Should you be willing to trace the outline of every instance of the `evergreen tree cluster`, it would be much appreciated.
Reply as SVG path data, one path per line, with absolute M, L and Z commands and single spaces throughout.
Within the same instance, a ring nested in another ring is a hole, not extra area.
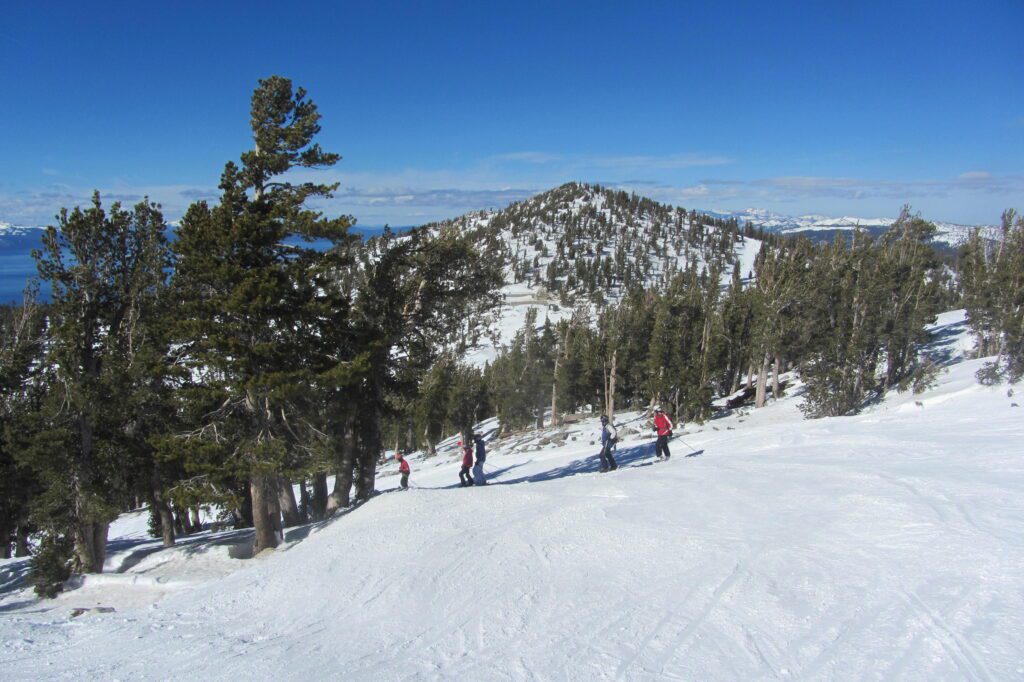
M 690 264 L 662 285 L 629 287 L 619 301 L 595 312 L 593 306 L 581 306 L 571 321 L 537 323 L 533 317 L 486 372 L 493 403 L 504 427 L 511 429 L 541 422 L 549 407 L 553 420 L 584 407 L 612 413 L 616 405 L 646 407 L 658 402 L 671 408 L 679 420 L 704 420 L 712 415 L 714 399 L 748 391 L 756 408 L 766 404 L 769 389 L 777 398 L 783 389 L 781 376 L 790 368 L 798 368 L 807 387 L 804 409 L 809 416 L 849 415 L 890 388 L 920 387 L 936 370 L 919 359 L 917 349 L 927 338 L 926 326 L 940 309 L 955 304 L 951 274 L 929 242 L 935 227 L 905 208 L 891 229 L 877 239 L 857 231 L 849 243 L 841 237 L 831 244 L 817 245 L 802 239 L 768 239 L 760 246 L 751 279 L 745 280 L 736 262 L 724 278 L 725 258 Z
M 29 292 L 25 306 L 3 309 L 0 354 L 0 534 L 6 556 L 16 536 L 16 552 L 28 551 L 28 533 L 39 532 L 33 579 L 40 594 L 52 595 L 71 572 L 102 572 L 109 524 L 121 511 L 149 503 L 152 530 L 168 544 L 199 526 L 199 506 L 219 505 L 235 524 L 255 527 L 255 553 L 279 544 L 283 527 L 328 514 L 372 493 L 384 430 L 403 404 L 422 399 L 440 359 L 454 357 L 479 335 L 503 278 L 500 265 L 457 230 L 415 230 L 399 239 L 389 234 L 367 244 L 350 234 L 351 217 L 327 218 L 310 204 L 331 195 L 336 185 L 293 181 L 292 170 L 328 168 L 341 158 L 316 144 L 321 118 L 315 104 L 286 78 L 261 79 L 250 104 L 253 147 L 223 169 L 218 202 L 198 202 L 189 207 L 172 241 L 158 205 L 146 200 L 128 210 L 117 203 L 105 208 L 98 193 L 86 209 L 63 210 L 35 253 L 40 278 L 52 285 L 52 300 L 44 309 Z M 448 417 L 469 425 L 486 407 L 465 402 L 449 402 Z M 300 483 L 301 501 L 296 501 L 292 483 Z M 327 475 L 335 474 L 334 490 L 327 490 Z
M 995 355 L 996 359 L 979 372 L 979 378 L 988 384 L 1001 380 L 1018 381 L 1024 374 L 1024 218 L 1011 209 L 1002 215 L 1001 238 L 996 242 L 983 239 L 979 230 L 975 231 L 961 249 L 959 261 L 960 284 L 969 324 L 977 337 L 979 355 L 983 357 Z

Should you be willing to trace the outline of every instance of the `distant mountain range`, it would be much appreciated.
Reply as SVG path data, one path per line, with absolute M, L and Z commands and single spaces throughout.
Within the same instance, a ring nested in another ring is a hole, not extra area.
M 830 241 L 839 233 L 849 232 L 855 229 L 863 229 L 875 236 L 887 230 L 894 222 L 895 218 L 868 218 L 849 216 L 834 217 L 817 214 L 794 216 L 777 213 L 766 209 L 749 208 L 742 211 L 697 211 L 710 216 L 723 219 L 735 218 L 741 225 L 747 221 L 772 233 L 794 235 L 799 234 L 815 242 Z M 983 238 L 998 239 L 998 227 L 990 225 L 969 225 L 933 220 L 938 232 L 933 240 L 937 245 L 956 249 L 974 229 L 981 228 Z M 5 247 L 13 246 L 25 238 L 36 240 L 41 226 L 17 226 L 0 220 L 0 246 Z M 370 236 L 381 234 L 384 226 L 355 226 L 354 231 Z M 412 228 L 408 227 L 391 228 L 394 232 L 402 232 Z
M 704 211 L 689 212 L 646 199 L 589 185 L 570 183 L 497 211 L 479 211 L 426 227 L 453 226 L 461 230 L 480 231 L 482 241 L 487 235 L 505 245 L 500 257 L 510 269 L 509 285 L 518 288 L 515 295 L 533 300 L 536 293 L 518 291 L 519 287 L 549 289 L 549 294 L 565 303 L 566 294 L 579 294 L 588 299 L 615 299 L 623 281 L 663 282 L 690 260 L 707 263 L 717 257 L 724 259 L 722 275 L 727 282 L 733 263 L 739 263 L 744 277 L 749 273 L 756 248 L 740 248 L 713 237 L 732 218 L 742 226 L 748 222 L 772 233 L 803 236 L 815 242 L 830 242 L 839 234 L 861 228 L 876 236 L 890 228 L 893 218 L 832 217 L 815 214 L 794 217 L 756 208 L 738 212 Z M 0 302 L 19 300 L 26 281 L 36 272 L 29 252 L 40 245 L 41 226 L 16 226 L 0 220 Z M 933 221 L 937 228 L 934 245 L 947 252 L 953 252 L 977 226 Z M 358 226 L 353 229 L 367 238 L 383 233 L 383 226 Z M 979 226 L 985 238 L 997 239 L 1000 231 L 992 226 Z M 392 228 L 398 234 L 410 228 Z
M 735 218 L 742 224 L 746 222 L 762 227 L 768 232 L 803 236 L 816 242 L 832 241 L 838 233 L 850 232 L 855 229 L 862 229 L 876 236 L 890 228 L 895 219 L 889 218 L 830 217 L 818 214 L 811 214 L 793 217 L 763 209 L 751 208 L 737 212 L 705 211 L 707 214 L 722 218 Z M 974 229 L 981 228 L 983 238 L 998 239 L 998 228 L 986 225 L 978 226 L 960 224 L 941 221 L 932 221 L 938 230 L 932 242 L 947 248 L 955 248 L 965 241 Z

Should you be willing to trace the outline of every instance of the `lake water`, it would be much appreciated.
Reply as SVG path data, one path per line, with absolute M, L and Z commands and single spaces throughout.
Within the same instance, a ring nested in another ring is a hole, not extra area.
M 0 236 L 0 303 L 21 303 L 23 291 L 29 280 L 37 275 L 35 262 L 31 255 L 31 249 L 40 247 L 40 238 L 38 234 L 20 236 Z M 384 228 L 370 227 L 357 227 L 353 231 L 367 237 L 381 234 Z M 49 288 L 41 288 L 41 298 L 46 301 L 49 297 Z M 327 241 L 313 246 L 328 246 Z
M 0 245 L 0 303 L 21 303 L 23 291 L 31 277 L 36 276 L 37 272 L 34 259 L 30 255 L 31 246 L 27 248 L 13 248 Z M 48 298 L 48 291 L 44 297 Z

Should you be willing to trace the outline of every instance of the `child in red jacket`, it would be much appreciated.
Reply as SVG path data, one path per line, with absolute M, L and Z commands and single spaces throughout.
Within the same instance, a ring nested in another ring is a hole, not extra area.
M 658 459 L 668 460 L 670 457 L 668 442 L 672 435 L 673 423 L 664 412 L 660 406 L 655 406 L 654 427 L 657 433 L 656 454 Z
M 463 452 L 462 467 L 460 473 L 460 485 L 464 486 L 473 485 L 474 481 L 470 474 L 470 470 L 473 465 L 473 446 L 469 444 L 463 445 L 463 441 L 459 441 L 458 445 L 463 447 Z
M 404 457 L 401 451 L 397 451 L 395 456 L 399 463 L 399 470 L 401 477 L 400 485 L 402 489 L 408 489 L 408 481 L 410 473 L 410 467 L 407 461 Z

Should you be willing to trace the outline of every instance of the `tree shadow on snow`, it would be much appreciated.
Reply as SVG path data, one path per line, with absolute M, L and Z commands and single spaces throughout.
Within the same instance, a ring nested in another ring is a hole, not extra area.
M 511 465 L 500 469 L 488 470 L 485 462 L 485 470 L 487 482 L 486 485 L 491 485 L 494 479 L 508 472 L 523 466 L 523 463 Z M 467 486 L 462 486 L 460 482 L 456 481 L 448 485 L 436 486 L 421 486 L 412 484 L 412 488 L 426 490 L 448 490 L 461 488 Z
M 961 360 L 959 354 L 958 341 L 966 329 L 966 323 L 960 322 L 943 326 L 933 331 L 929 340 L 924 349 L 924 353 L 931 361 L 940 366 L 945 367 L 951 366 Z
M 0 566 L 0 596 L 19 590 L 22 587 L 30 569 L 29 556 L 22 559 L 8 562 Z
M 508 480 L 496 481 L 497 484 L 506 485 L 541 482 L 555 480 L 572 476 L 599 472 L 601 464 L 599 453 L 583 459 L 575 460 L 566 465 L 536 474 L 524 476 Z M 633 467 L 645 464 L 643 460 L 655 457 L 655 442 L 652 441 L 613 451 L 613 456 L 617 463 L 619 468 Z

